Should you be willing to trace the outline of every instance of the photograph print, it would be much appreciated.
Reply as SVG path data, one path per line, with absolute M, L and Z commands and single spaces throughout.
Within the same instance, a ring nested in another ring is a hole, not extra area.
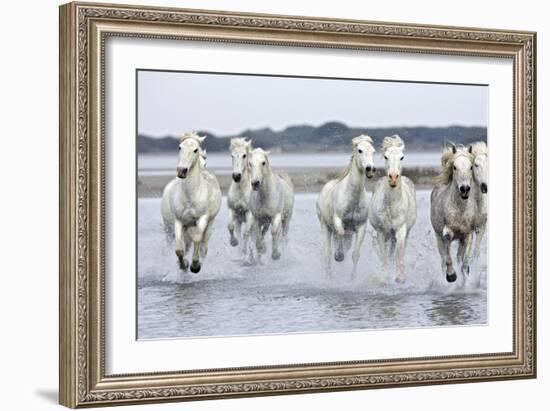
M 136 171 L 137 339 L 194 338 L 297 333 L 335 332 L 382 329 L 487 325 L 487 257 L 488 147 L 487 142 L 488 94 L 487 85 L 393 81 L 138 69 L 136 73 L 137 101 Z

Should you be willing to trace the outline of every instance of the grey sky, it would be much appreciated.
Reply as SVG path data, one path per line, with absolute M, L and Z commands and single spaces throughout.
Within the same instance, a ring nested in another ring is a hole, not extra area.
M 220 136 L 235 134 L 245 130 L 269 127 L 275 130 L 281 130 L 288 126 L 305 124 L 317 126 L 329 121 L 338 121 L 355 127 L 440 126 L 458 125 L 467 126 L 487 126 L 487 86 L 428 84 L 291 78 L 252 76 L 140 71 L 138 75 L 138 133 L 157 137 L 180 134 L 185 131 L 196 130 L 208 131 Z

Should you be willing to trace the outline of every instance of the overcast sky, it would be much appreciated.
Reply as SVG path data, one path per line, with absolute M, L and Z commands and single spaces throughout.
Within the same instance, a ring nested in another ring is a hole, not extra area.
M 329 121 L 339 121 L 353 127 L 441 126 L 458 125 L 487 127 L 487 86 L 429 84 L 390 82 L 289 78 L 235 75 L 223 75 L 169 72 L 138 71 L 138 133 L 157 137 L 179 135 L 183 132 L 195 130 L 208 131 L 220 136 L 236 134 L 244 130 L 269 127 L 277 131 L 293 125 L 309 125 L 318 126 Z

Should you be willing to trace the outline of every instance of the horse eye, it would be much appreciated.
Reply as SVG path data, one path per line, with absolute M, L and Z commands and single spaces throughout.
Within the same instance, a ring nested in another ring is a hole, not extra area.
M 178 149 L 179 150 L 181 151 L 181 146 L 179 146 Z
M 246 158 L 246 154 L 243 154 L 243 158 L 242 156 L 243 159 Z
M 457 169 L 456 166 L 453 166 L 453 169 L 456 170 Z
M 471 166 L 470 168 L 472 171 L 473 167 L 473 166 Z
M 387 160 L 388 160 L 388 158 L 385 154 L 384 156 L 384 159 Z
M 478 168 L 480 166 L 477 164 L 475 164 L 475 167 Z
M 358 149 L 358 152 L 361 154 L 364 152 L 360 149 Z
M 263 163 L 262 161 L 262 165 L 265 166 L 266 164 L 265 160 Z
M 194 150 L 194 153 L 197 153 L 198 152 L 198 148 Z
M 404 160 L 404 156 L 403 155 L 400 159 L 400 160 Z

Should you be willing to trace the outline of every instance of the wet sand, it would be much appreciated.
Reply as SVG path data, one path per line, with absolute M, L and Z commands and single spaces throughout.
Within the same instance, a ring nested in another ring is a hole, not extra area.
M 334 177 L 340 170 L 340 168 L 312 167 L 314 168 L 296 168 L 284 170 L 290 175 L 295 187 L 296 193 L 314 193 L 319 192 L 324 184 Z M 176 175 L 151 175 L 138 173 L 137 193 L 140 198 L 160 197 L 164 188 L 169 181 L 173 179 Z M 403 174 L 411 179 L 415 184 L 417 189 L 431 189 L 435 183 L 435 179 L 439 169 L 427 167 L 412 167 L 403 169 Z M 220 184 L 224 196 L 231 182 L 231 175 L 225 171 L 210 169 L 216 176 Z M 372 191 L 377 180 L 384 175 L 384 170 L 378 170 L 374 178 L 367 180 L 367 190 Z

